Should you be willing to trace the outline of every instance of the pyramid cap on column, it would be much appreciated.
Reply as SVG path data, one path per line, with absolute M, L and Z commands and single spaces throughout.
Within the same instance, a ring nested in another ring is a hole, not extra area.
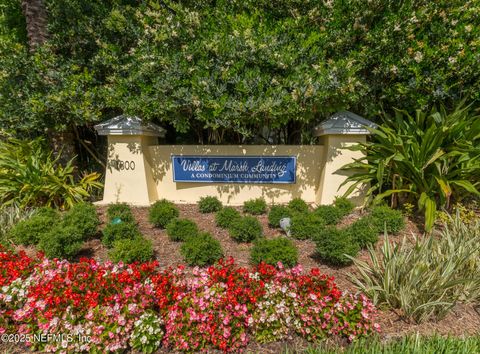
M 142 119 L 136 116 L 121 115 L 94 126 L 94 127 L 98 135 L 138 135 L 149 136 L 164 137 L 166 132 L 164 128 L 149 122 L 143 122 Z
M 326 120 L 315 127 L 314 132 L 314 136 L 335 135 L 333 134 L 348 135 L 367 135 L 371 133 L 366 127 L 377 128 L 376 124 L 354 113 L 347 111 L 342 111 L 334 114 Z

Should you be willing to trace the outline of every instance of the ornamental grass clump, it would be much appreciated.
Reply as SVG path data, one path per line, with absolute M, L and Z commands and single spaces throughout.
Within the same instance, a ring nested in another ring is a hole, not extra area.
M 215 221 L 217 226 L 222 228 L 227 229 L 229 228 L 234 220 L 238 219 L 242 216 L 241 215 L 235 208 L 231 207 L 225 207 L 216 213 L 215 217 Z
M 243 209 L 244 212 L 253 215 L 258 215 L 265 214 L 267 210 L 267 204 L 264 198 L 258 198 L 256 199 L 252 199 L 244 202 Z
M 149 221 L 155 226 L 161 228 L 165 228 L 170 221 L 179 216 L 179 211 L 175 204 L 165 199 L 157 201 L 150 207 L 149 214 Z
M 186 241 L 187 237 L 194 236 L 198 235 L 199 232 L 197 224 L 193 221 L 188 219 L 175 218 L 168 223 L 166 227 L 167 234 L 171 241 Z
M 430 320 L 437 320 L 445 317 L 457 303 L 468 303 L 479 300 L 480 291 L 480 221 L 473 224 L 465 224 L 460 219 L 456 219 L 442 230 L 438 236 L 416 238 L 413 243 L 404 238 L 402 242 L 398 244 L 390 241 L 387 234 L 379 256 L 369 245 L 369 262 L 351 258 L 359 270 L 359 275 L 353 277 L 353 281 L 359 289 L 370 297 L 378 305 L 385 305 L 391 308 L 401 310 L 405 318 L 419 323 Z
M 199 201 L 198 202 L 198 207 L 200 212 L 203 213 L 210 213 L 217 212 L 222 209 L 223 206 L 221 202 L 217 197 L 211 196 L 207 196 L 205 197 L 201 197 Z
M 292 213 L 291 209 L 286 206 L 279 205 L 275 205 L 270 208 L 270 210 L 268 214 L 268 222 L 271 227 L 279 228 L 280 226 L 280 220 L 283 218 L 291 217 Z
M 229 233 L 232 238 L 233 239 L 238 242 L 251 242 L 263 236 L 263 231 L 262 226 L 257 218 L 252 216 L 245 216 L 240 218 L 233 221 L 229 228 Z
M 256 265 L 262 262 L 276 266 L 280 262 L 286 267 L 290 268 L 296 265 L 298 261 L 298 251 L 292 241 L 284 237 L 280 237 L 273 239 L 259 239 L 255 242 L 251 252 L 251 262 Z

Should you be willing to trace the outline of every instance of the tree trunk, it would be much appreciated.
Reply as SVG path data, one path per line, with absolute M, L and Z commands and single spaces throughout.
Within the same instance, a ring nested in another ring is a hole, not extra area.
M 22 0 L 22 10 L 26 20 L 27 33 L 28 39 L 28 43 L 30 51 L 34 51 L 46 41 L 48 36 L 47 27 L 47 14 L 44 2 L 43 0 Z

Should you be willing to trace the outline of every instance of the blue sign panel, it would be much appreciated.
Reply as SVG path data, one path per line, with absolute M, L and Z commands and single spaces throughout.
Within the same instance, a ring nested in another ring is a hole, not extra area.
M 243 183 L 295 183 L 296 165 L 296 157 L 292 156 L 271 156 L 267 157 L 263 156 L 172 156 L 173 172 L 173 181 L 178 182 Z

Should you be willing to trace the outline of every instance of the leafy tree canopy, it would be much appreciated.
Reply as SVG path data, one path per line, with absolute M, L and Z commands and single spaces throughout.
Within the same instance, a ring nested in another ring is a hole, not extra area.
M 179 133 L 207 131 L 209 142 L 244 141 L 268 130 L 279 141 L 288 134 L 317 122 L 336 110 L 350 109 L 371 119 L 382 109 L 427 107 L 439 102 L 452 102 L 461 98 L 478 99 L 480 94 L 480 0 L 448 0 L 370 0 L 327 0 L 216 0 L 143 1 L 111 0 L 46 0 L 49 38 L 48 43 L 34 53 L 28 51 L 20 0 L 6 0 L 0 8 L 0 126 L 20 132 L 38 132 L 48 128 L 63 129 L 70 125 L 89 125 L 121 113 L 134 114 L 170 127 Z

